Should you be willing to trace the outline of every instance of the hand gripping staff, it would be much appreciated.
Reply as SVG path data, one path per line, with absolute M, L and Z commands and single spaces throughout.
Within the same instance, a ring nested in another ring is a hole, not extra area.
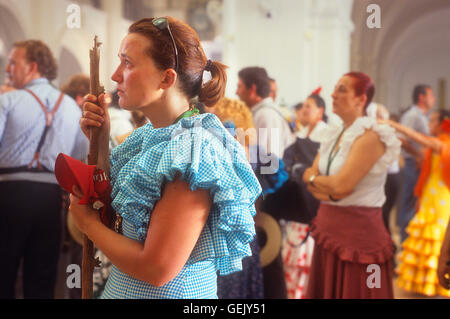
M 82 270 L 82 299 L 92 299 L 93 283 L 93 270 L 95 265 L 93 244 L 85 234 L 83 237 L 83 247 Z M 99 48 L 101 44 L 98 40 L 97 35 L 94 38 L 94 45 L 90 52 L 90 94 L 94 95 L 98 98 L 99 95 L 104 92 L 104 88 L 100 86 L 99 73 L 99 65 L 100 59 Z M 96 165 L 97 163 L 99 146 L 98 141 L 99 128 L 90 127 L 90 141 L 88 157 L 88 165 Z
M 113 223 L 110 193 L 111 193 L 111 188 L 109 180 L 98 161 L 100 145 L 99 144 L 99 138 L 100 128 L 92 127 L 90 129 L 88 165 L 71 157 L 61 153 L 58 156 L 55 163 L 55 175 L 60 186 L 68 192 L 72 194 L 72 188 L 75 184 L 82 191 L 83 196 L 79 204 L 90 204 L 95 209 L 99 211 L 102 222 L 108 227 L 112 228 Z M 82 281 L 82 299 L 91 299 L 93 290 L 93 270 L 96 265 L 99 266 L 99 261 L 94 259 L 94 248 L 93 244 L 85 234 L 83 240 Z M 94 95 L 98 97 L 104 90 L 99 81 L 99 47 L 101 43 L 97 41 L 97 36 L 94 37 L 94 45 L 90 52 L 90 94 Z

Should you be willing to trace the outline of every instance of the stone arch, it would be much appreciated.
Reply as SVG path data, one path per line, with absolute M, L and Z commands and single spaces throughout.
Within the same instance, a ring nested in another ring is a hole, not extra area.
M 57 81 L 60 85 L 66 82 L 69 77 L 77 73 L 82 73 L 89 74 L 89 49 L 90 49 L 88 41 L 89 37 L 83 30 L 67 29 L 64 28 L 61 32 L 57 39 L 58 47 L 57 52 L 55 52 L 55 56 L 58 60 L 59 69 Z
M 446 78 L 448 91 L 450 79 L 450 71 L 444 62 L 445 56 L 449 57 L 450 49 L 450 39 L 448 35 L 450 24 L 448 17 L 450 13 L 450 2 L 443 0 L 430 0 L 426 2 L 418 0 L 398 0 L 394 1 L 384 0 L 365 0 L 354 2 L 352 18 L 355 24 L 355 31 L 352 36 L 351 53 L 351 68 L 368 73 L 374 79 L 376 86 L 376 100 L 385 104 L 393 111 L 397 112 L 411 104 L 411 92 L 414 85 L 420 82 L 428 83 L 437 90 L 439 78 Z M 367 14 L 366 9 L 369 4 L 374 2 L 380 4 L 382 29 L 368 29 L 366 25 Z
M 58 62 L 59 67 L 58 70 L 58 82 L 60 86 L 67 82 L 74 74 L 82 73 L 82 69 L 77 59 L 67 47 L 62 47 L 60 51 Z

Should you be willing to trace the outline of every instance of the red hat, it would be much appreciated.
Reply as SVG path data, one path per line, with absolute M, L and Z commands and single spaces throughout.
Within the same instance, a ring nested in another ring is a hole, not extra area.
M 72 188 L 76 185 L 81 191 L 83 195 L 82 199 L 80 200 L 80 204 L 87 204 L 90 202 L 90 198 L 95 197 L 94 182 L 93 177 L 96 166 L 94 165 L 88 165 L 80 161 L 62 153 L 60 153 L 55 162 L 55 175 L 58 182 L 61 187 L 68 192 L 73 193 Z
M 111 206 L 111 199 L 110 195 L 111 191 L 111 186 L 109 180 L 103 170 L 98 168 L 94 165 L 88 165 L 80 161 L 62 153 L 60 153 L 55 162 L 55 175 L 58 182 L 61 187 L 68 192 L 72 194 L 72 188 L 76 185 L 81 191 L 83 195 L 79 202 L 81 204 L 91 204 L 93 208 L 99 210 L 102 222 L 109 227 L 111 226 L 113 213 Z

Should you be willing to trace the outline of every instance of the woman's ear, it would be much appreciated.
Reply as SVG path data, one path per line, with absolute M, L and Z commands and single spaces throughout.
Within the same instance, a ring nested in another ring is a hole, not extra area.
M 35 62 L 31 62 L 27 65 L 29 66 L 28 71 L 30 73 L 39 73 L 39 69 L 37 63 Z
M 171 68 L 166 70 L 165 69 L 162 80 L 160 84 L 160 88 L 163 89 L 167 89 L 174 85 L 176 82 L 178 76 L 176 72 L 172 69 Z
M 366 105 L 367 100 L 367 96 L 364 94 L 362 94 L 362 95 L 357 98 L 359 98 L 359 102 L 363 110 L 364 110 L 364 106 Z

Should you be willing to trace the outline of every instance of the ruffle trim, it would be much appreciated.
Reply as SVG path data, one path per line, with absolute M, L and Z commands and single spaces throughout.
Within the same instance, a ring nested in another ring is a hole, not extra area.
M 438 295 L 446 297 L 450 297 L 450 290 L 445 289 L 438 284 L 432 283 L 418 283 L 415 281 L 406 279 L 402 276 L 400 276 L 397 282 L 399 287 L 407 291 L 417 293 L 428 296 L 432 297 Z
M 332 122 L 327 124 L 326 128 L 323 129 L 316 133 L 316 142 L 320 143 L 319 152 L 320 153 L 326 152 L 327 150 L 328 149 L 332 147 L 332 145 L 342 130 L 342 124 L 339 124 L 335 122 Z
M 375 119 L 368 117 L 358 117 L 355 121 L 344 133 L 341 140 L 340 147 L 339 156 L 347 156 L 355 140 L 360 136 L 370 129 L 379 135 L 380 139 L 386 146 L 386 151 L 376 163 L 371 170 L 372 173 L 382 173 L 386 171 L 394 161 L 398 159 L 401 149 L 401 142 L 397 137 L 394 129 L 386 124 L 378 124 Z M 332 124 L 321 132 L 319 139 L 321 143 L 319 153 L 329 153 L 330 149 L 334 143 L 339 134 L 342 130 L 342 125 Z
M 240 144 L 230 135 L 215 116 L 210 113 L 190 118 L 184 118 L 175 125 L 162 129 L 152 129 L 151 124 L 132 135 L 113 152 L 111 162 L 116 164 L 111 169 L 112 175 L 121 175 L 116 179 L 121 182 L 114 185 L 112 195 L 114 208 L 122 217 L 135 226 L 139 240 L 145 240 L 153 207 L 160 198 L 163 183 L 172 181 L 178 176 L 190 185 L 191 190 L 200 189 L 209 189 L 213 202 L 209 218 L 198 242 L 212 240 L 213 247 L 195 247 L 188 261 L 189 264 L 213 257 L 216 259 L 216 269 L 225 275 L 242 269 L 242 257 L 251 256 L 250 244 L 255 234 L 253 216 L 255 215 L 254 202 L 261 192 L 261 188 Z
M 355 263 L 364 264 L 379 264 L 384 263 L 391 259 L 394 253 L 394 245 L 392 242 L 388 242 L 379 249 L 375 251 L 365 251 L 350 247 L 346 247 L 327 234 L 319 231 L 314 223 L 311 225 L 311 234 L 315 240 L 315 244 L 337 255 L 342 260 Z
M 366 132 L 365 131 L 370 129 L 377 133 L 381 140 L 386 146 L 386 151 L 376 163 L 370 172 L 375 173 L 381 173 L 386 171 L 394 161 L 398 159 L 401 151 L 401 142 L 397 137 L 394 129 L 386 124 L 378 124 L 375 119 L 367 117 L 359 117 L 343 135 L 341 143 L 341 151 L 347 155 L 355 140 Z

